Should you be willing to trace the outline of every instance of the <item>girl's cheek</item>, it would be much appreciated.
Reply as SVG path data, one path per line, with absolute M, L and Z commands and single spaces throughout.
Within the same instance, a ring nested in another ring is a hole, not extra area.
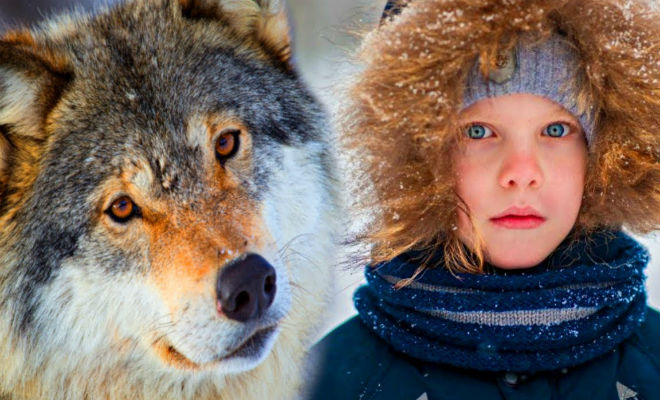
M 466 185 L 472 185 L 477 184 L 482 185 L 486 184 L 488 179 L 491 179 L 492 172 L 499 163 L 497 157 L 493 156 L 498 154 L 486 146 L 468 146 L 465 150 L 454 157 L 455 170 L 459 184 Z
M 456 172 L 456 189 L 457 193 L 466 204 L 473 214 L 481 208 L 480 202 L 486 201 L 490 198 L 489 193 L 493 185 L 493 168 L 487 160 L 480 159 L 477 157 L 463 157 L 455 160 Z
M 565 146 L 558 146 L 547 150 L 546 155 L 546 164 L 550 172 L 555 179 L 571 181 L 578 184 L 583 185 L 586 174 L 587 158 L 587 150 L 586 145 L 577 141 L 573 143 L 569 143 Z

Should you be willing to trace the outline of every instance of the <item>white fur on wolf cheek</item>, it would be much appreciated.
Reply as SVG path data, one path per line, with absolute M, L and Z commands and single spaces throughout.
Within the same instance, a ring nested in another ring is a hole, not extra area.
M 264 196 L 264 217 L 267 225 L 273 237 L 277 239 L 279 249 L 289 244 L 298 251 L 302 251 L 306 254 L 305 248 L 313 242 L 310 238 L 325 233 L 322 218 L 323 208 L 329 206 L 324 198 L 324 186 L 328 183 L 323 182 L 320 172 L 321 166 L 315 164 L 308 159 L 319 156 L 320 144 L 309 143 L 302 149 L 286 146 L 282 146 L 282 156 L 278 163 L 271 159 L 255 161 L 261 163 L 274 163 L 275 165 L 266 169 L 273 172 L 269 184 L 270 189 L 268 195 Z M 298 241 L 304 242 L 305 246 L 299 246 Z M 295 238 L 294 242 L 289 242 Z
M 37 92 L 37 83 L 31 83 L 13 71 L 4 68 L 0 68 L 0 87 L 2 88 L 0 100 L 0 125 L 15 125 L 21 134 L 33 137 L 40 137 L 39 125 L 40 127 L 39 117 L 40 113 L 36 110 Z
M 162 316 L 167 314 L 167 310 L 160 301 L 158 294 L 142 283 L 143 279 L 135 273 L 108 273 L 97 266 L 78 263 L 72 258 L 63 262 L 56 277 L 44 290 L 42 304 L 37 317 L 37 325 L 47 333 L 47 339 L 43 346 L 53 346 L 53 353 L 69 353 L 100 356 L 107 352 L 114 352 L 112 345 L 117 346 L 116 339 L 144 342 L 133 351 L 147 350 L 156 326 L 163 323 Z
M 311 335 L 322 315 L 322 310 L 327 300 L 327 296 L 331 289 L 330 278 L 335 248 L 333 235 L 336 231 L 337 216 L 335 214 L 336 202 L 331 193 L 332 182 L 328 182 L 320 162 L 320 155 L 324 150 L 324 145 L 320 143 L 310 142 L 298 147 L 281 146 L 282 157 L 277 159 L 279 163 L 271 159 L 254 161 L 260 163 L 275 163 L 267 170 L 272 171 L 269 184 L 269 192 L 264 197 L 264 217 L 269 230 L 277 241 L 277 247 L 283 251 L 282 257 L 289 271 L 289 278 L 292 284 L 300 289 L 293 291 L 293 310 L 285 323 L 295 326 L 306 326 L 308 330 L 306 334 Z

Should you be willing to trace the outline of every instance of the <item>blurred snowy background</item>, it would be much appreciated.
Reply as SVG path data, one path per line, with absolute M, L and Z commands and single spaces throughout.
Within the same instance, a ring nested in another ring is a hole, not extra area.
M 355 36 L 351 32 L 361 31 L 376 26 L 386 0 L 287 0 L 288 8 L 294 25 L 296 59 L 303 76 L 330 111 L 340 99 L 335 95 L 337 84 L 344 82 L 353 65 L 346 60 L 358 43 Z M 52 14 L 76 7 L 88 10 L 92 10 L 104 4 L 111 4 L 118 0 L 0 0 L 0 32 L 13 26 L 30 24 Z M 353 291 L 363 280 L 362 269 L 356 265 L 351 271 L 336 267 L 337 279 L 334 290 L 330 313 L 324 331 L 328 330 L 355 313 L 351 299 Z M 639 239 L 651 250 L 652 259 L 647 271 L 648 278 L 649 302 L 656 308 L 660 308 L 660 234 L 656 233 Z

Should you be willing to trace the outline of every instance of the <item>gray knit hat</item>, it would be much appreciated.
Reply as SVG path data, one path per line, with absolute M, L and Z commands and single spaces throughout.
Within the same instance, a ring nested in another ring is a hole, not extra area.
M 463 101 L 463 107 L 465 108 L 486 97 L 494 97 L 517 93 L 527 93 L 542 96 L 556 102 L 574 115 L 580 122 L 588 144 L 592 145 L 593 131 L 593 113 L 589 110 L 580 110 L 577 103 L 578 94 L 577 90 L 579 75 L 578 55 L 564 37 L 554 34 L 541 43 L 528 43 L 523 36 L 516 47 L 510 53 L 499 55 L 497 59 L 497 69 L 491 71 L 486 79 L 481 75 L 479 62 L 475 63 L 468 76 Z

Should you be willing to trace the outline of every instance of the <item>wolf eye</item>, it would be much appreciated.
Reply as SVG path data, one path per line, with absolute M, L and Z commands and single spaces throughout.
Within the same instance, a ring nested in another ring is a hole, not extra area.
M 234 156 L 238 150 L 240 142 L 239 139 L 240 130 L 233 128 L 229 128 L 224 130 L 216 140 L 215 145 L 215 151 L 216 157 L 222 164 L 228 159 Z
M 543 134 L 552 137 L 562 137 L 566 135 L 570 132 L 570 126 L 564 123 L 553 123 L 546 126 L 543 131 Z
M 131 219 L 131 218 L 139 215 L 140 211 L 139 207 L 134 203 L 130 197 L 126 196 L 121 196 L 114 201 L 110 206 L 106 212 L 115 222 L 124 223 Z
M 492 136 L 493 133 L 491 129 L 481 124 L 473 124 L 465 127 L 465 132 L 466 136 L 472 139 L 480 139 Z

